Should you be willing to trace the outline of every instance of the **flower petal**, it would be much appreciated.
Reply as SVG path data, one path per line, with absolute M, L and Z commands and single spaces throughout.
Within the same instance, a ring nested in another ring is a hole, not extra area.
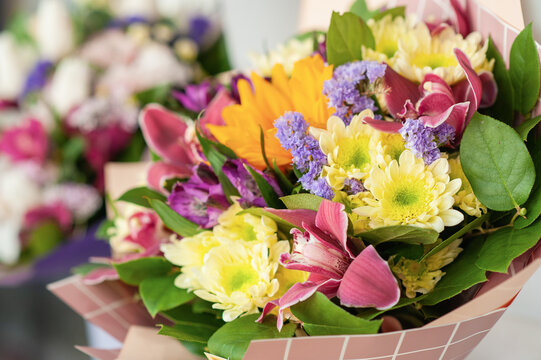
M 369 125 L 373 128 L 379 131 L 387 133 L 398 133 L 398 132 L 402 127 L 402 123 L 399 121 L 390 121 L 374 119 L 369 117 L 365 117 L 362 121 Z
M 390 308 L 396 304 L 400 297 L 400 291 L 397 282 L 390 269 L 386 261 L 380 257 L 374 247 L 370 245 L 359 254 L 351 264 L 345 274 L 338 289 L 337 295 L 343 305 L 351 307 L 374 307 L 381 310 Z
M 186 123 L 179 117 L 157 104 L 149 104 L 142 110 L 139 121 L 142 132 L 149 147 L 161 157 L 169 162 L 177 164 L 190 164 L 194 162 L 190 145 L 185 142 L 185 133 L 188 127 Z
M 465 38 L 471 31 L 467 13 L 462 7 L 458 0 L 450 0 L 451 5 L 454 11 L 456 19 L 456 23 L 458 32 Z
M 444 112 L 434 116 L 422 116 L 418 119 L 421 120 L 425 126 L 436 127 L 444 123 L 447 123 L 455 128 L 456 134 L 461 134 L 465 126 L 466 116 L 470 103 L 468 102 L 464 102 L 462 103 L 455 104 L 450 107 Z
M 483 88 L 482 83 L 479 77 L 473 68 L 469 60 L 463 51 L 455 47 L 454 53 L 460 65 L 465 72 L 466 76 L 469 86 L 462 94 L 458 94 L 455 90 L 455 97 L 458 101 L 462 102 L 466 101 L 470 101 L 470 107 L 468 111 L 467 118 L 469 120 L 477 110 L 481 101 L 482 92 Z
M 385 101 L 390 114 L 394 117 L 403 110 L 404 105 L 408 99 L 415 104 L 421 95 L 416 84 L 395 72 L 390 66 L 387 66 L 384 78 L 385 84 L 389 91 L 385 95 Z
M 496 100 L 498 93 L 498 87 L 496 82 L 492 73 L 487 71 L 483 71 L 478 75 L 482 83 L 482 96 L 481 101 L 479 106 L 482 108 L 486 108 L 492 106 Z
M 316 221 L 315 223 L 317 228 L 330 235 L 336 240 L 343 250 L 345 250 L 353 259 L 353 256 L 347 246 L 347 239 L 348 217 L 344 210 L 345 206 L 343 204 L 323 199 L 316 216 Z
M 180 166 L 169 164 L 162 162 L 156 162 L 151 164 L 147 172 L 147 182 L 150 187 L 156 190 L 161 191 L 163 190 L 163 187 L 165 180 L 177 177 L 181 178 L 190 177 L 192 174 L 191 169 L 188 167 Z
M 277 216 L 297 227 L 303 229 L 303 223 L 310 224 L 315 226 L 316 222 L 316 212 L 312 210 L 306 209 L 284 209 L 264 208 L 264 210 Z

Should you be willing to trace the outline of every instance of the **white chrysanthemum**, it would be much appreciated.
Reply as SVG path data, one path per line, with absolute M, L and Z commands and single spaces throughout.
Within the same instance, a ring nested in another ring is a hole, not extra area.
M 411 225 L 426 228 L 431 228 L 439 232 L 443 231 L 444 226 L 454 226 L 461 222 L 464 217 L 462 213 L 452 208 L 454 201 L 453 197 L 461 186 L 461 179 L 449 180 L 449 166 L 446 158 L 441 158 L 426 167 L 424 161 L 415 157 L 411 151 L 407 150 L 400 155 L 399 161 L 394 160 L 389 163 L 382 162 L 379 167 L 374 167 L 363 184 L 373 195 L 374 199 L 367 198 L 363 199 L 368 205 L 353 209 L 358 215 L 371 217 L 370 226 L 374 228 L 392 225 Z
M 478 217 L 482 216 L 482 214 L 487 212 L 487 208 L 479 201 L 473 192 L 473 190 L 461 167 L 460 158 L 449 159 L 450 173 L 451 179 L 461 179 L 462 184 L 457 194 L 454 195 L 455 205 L 465 212 L 469 215 Z
M 294 63 L 312 54 L 314 50 L 313 47 L 313 38 L 308 38 L 304 40 L 299 40 L 294 38 L 283 44 L 279 44 L 276 49 L 272 50 L 267 54 L 251 54 L 250 57 L 254 65 L 256 71 L 261 75 L 270 77 L 275 64 L 282 64 L 287 74 L 290 76 L 293 70 Z
M 452 85 L 465 78 L 465 73 L 455 57 L 453 50 L 457 47 L 464 52 L 470 61 L 473 69 L 477 72 L 484 70 L 491 71 L 495 61 L 488 61 L 486 57 L 488 42 L 482 43 L 482 35 L 477 32 L 472 32 L 465 38 L 458 34 L 450 27 L 445 29 L 435 36 L 431 35 L 429 30 L 422 22 L 413 30 L 401 37 L 398 43 L 398 47 L 392 67 L 395 71 L 414 82 L 421 83 L 427 73 L 433 73 L 442 78 L 447 84 Z
M 285 241 L 280 241 L 271 246 L 270 250 L 264 243 L 254 244 L 242 241 L 236 241 L 213 248 L 207 253 L 200 277 L 201 289 L 194 292 L 197 296 L 214 303 L 213 308 L 224 310 L 223 315 L 224 321 L 231 321 L 241 315 L 259 312 L 258 308 L 264 307 L 267 302 L 275 298 L 280 288 L 279 280 L 275 278 L 279 265 L 278 259 L 280 253 L 289 252 L 289 243 Z

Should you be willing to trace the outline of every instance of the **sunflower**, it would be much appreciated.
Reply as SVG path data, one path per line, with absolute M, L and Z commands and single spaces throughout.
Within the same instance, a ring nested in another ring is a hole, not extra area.
M 288 111 L 301 112 L 310 126 L 324 128 L 327 120 L 336 110 L 327 106 L 327 99 L 322 93 L 324 81 L 332 78 L 332 66 L 326 66 L 319 54 L 301 60 L 295 63 L 291 77 L 288 77 L 282 65 L 278 64 L 273 67 L 270 82 L 254 73 L 251 77 L 253 90 L 248 81 L 240 80 L 238 84 L 240 99 L 240 104 L 227 107 L 222 112 L 225 126 L 207 125 L 214 137 L 219 141 L 243 156 L 250 164 L 259 169 L 265 169 L 265 164 L 261 150 L 260 135 L 262 130 L 264 135 L 265 147 L 265 153 L 270 161 L 275 159 L 279 167 L 291 164 L 291 153 L 283 149 L 275 135 L 274 121 Z

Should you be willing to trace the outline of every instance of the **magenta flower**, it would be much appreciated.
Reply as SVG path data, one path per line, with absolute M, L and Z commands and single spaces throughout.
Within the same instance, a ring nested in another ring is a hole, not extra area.
M 422 84 L 418 87 L 414 83 L 400 75 L 388 67 L 385 76 L 385 82 L 389 90 L 385 96 L 386 103 L 390 113 L 400 121 L 394 122 L 365 118 L 364 121 L 380 131 L 389 132 L 398 132 L 402 127 L 402 121 L 406 119 L 418 119 L 426 126 L 435 128 L 444 123 L 451 125 L 455 130 L 455 143 L 459 142 L 462 134 L 470 119 L 479 107 L 489 107 L 494 103 L 497 93 L 497 87 L 491 72 L 483 72 L 479 75 L 472 69 L 470 61 L 460 49 L 455 49 L 454 53 L 459 63 L 466 75 L 466 79 L 455 85 L 451 88 L 445 81 L 435 74 L 427 74 Z
M 307 299 L 317 291 L 321 292 L 330 298 L 337 296 L 342 305 L 350 307 L 374 307 L 378 309 L 388 309 L 395 305 L 400 297 L 400 288 L 386 261 L 380 257 L 375 248 L 371 245 L 358 252 L 349 241 L 347 235 L 348 219 L 342 204 L 323 199 L 317 213 L 310 210 L 280 210 L 265 208 L 270 212 L 297 226 L 304 228 L 304 233 L 297 229 L 292 230 L 294 244 L 292 253 L 282 254 L 280 261 L 285 268 L 306 271 L 311 274 L 306 282 L 293 285 L 281 298 L 267 303 L 260 318 L 261 321 L 274 307 L 279 306 L 278 328 L 281 329 L 283 322 L 283 310 Z
M 185 108 L 194 112 L 198 113 L 206 108 L 212 100 L 214 91 L 210 82 L 211 81 L 205 81 L 199 84 L 187 85 L 184 90 L 184 93 L 180 91 L 173 91 L 173 95 Z
M 38 164 L 43 164 L 47 157 L 49 144 L 47 134 L 41 123 L 34 119 L 28 119 L 21 125 L 14 126 L 4 131 L 0 138 L 0 152 L 6 154 L 13 162 L 32 161 Z
M 51 204 L 38 206 L 27 211 L 24 217 L 24 229 L 32 229 L 48 221 L 55 222 L 65 232 L 69 231 L 72 227 L 73 219 L 72 215 L 68 208 L 62 202 L 55 202 Z

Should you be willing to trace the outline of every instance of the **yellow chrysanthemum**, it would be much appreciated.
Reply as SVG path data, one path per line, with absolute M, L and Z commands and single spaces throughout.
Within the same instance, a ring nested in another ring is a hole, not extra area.
M 356 194 L 350 195 L 343 191 L 336 191 L 332 201 L 337 202 L 344 204 L 346 212 L 350 221 L 352 222 L 355 235 L 356 234 L 365 231 L 369 230 L 370 217 L 362 216 L 354 212 L 352 210 L 366 205 L 364 199 L 368 197 L 372 197 L 371 193 L 367 191 L 363 192 L 360 192 Z
M 274 244 L 277 240 L 277 226 L 275 222 L 266 216 L 257 216 L 249 214 L 237 214 L 244 209 L 236 202 L 218 217 L 218 225 L 214 227 L 213 231 L 215 236 L 221 241 L 230 240 L 240 240 L 252 242 L 264 242 L 270 245 Z
M 449 159 L 450 173 L 451 179 L 461 179 L 462 185 L 457 194 L 454 195 L 455 205 L 457 206 L 469 215 L 478 217 L 487 212 L 487 208 L 479 201 L 473 192 L 473 190 L 461 167 L 460 158 Z
M 251 54 L 250 57 L 255 67 L 255 70 L 261 75 L 267 77 L 271 76 L 273 67 L 277 64 L 282 64 L 287 75 L 291 75 L 293 69 L 294 63 L 311 55 L 314 51 L 313 47 L 314 41 L 311 37 L 304 40 L 301 40 L 294 38 L 282 44 L 280 44 L 274 49 L 265 54 Z
M 330 185 L 335 190 L 340 190 L 343 188 L 345 179 L 350 178 L 361 180 L 367 177 L 370 170 L 376 163 L 378 142 L 380 138 L 380 132 L 374 129 L 362 121 L 363 117 L 373 115 L 370 110 L 366 110 L 353 117 L 349 125 L 345 125 L 342 119 L 335 116 L 330 117 L 327 123 L 327 129 L 319 132 L 319 143 L 322 151 L 327 157 L 328 165 L 324 167 L 323 173 Z
M 393 160 L 398 160 L 403 151 L 406 150 L 405 146 L 405 142 L 403 138 L 400 134 L 396 133 L 385 133 L 381 132 L 380 138 L 377 149 L 378 155 L 381 155 L 386 163 L 388 163 Z
M 380 62 L 384 62 L 392 66 L 394 62 L 398 48 L 398 43 L 400 38 L 413 31 L 418 22 L 416 17 L 412 15 L 408 15 L 406 18 L 397 16 L 393 18 L 390 14 L 379 20 L 368 19 L 367 24 L 374 35 L 375 43 L 375 49 L 372 49 L 364 47 L 362 49 L 362 55 L 364 60 L 371 60 Z
M 435 36 L 431 36 L 430 32 L 425 24 L 419 23 L 414 29 L 400 38 L 396 55 L 392 68 L 400 74 L 414 82 L 421 83 L 427 73 L 433 73 L 441 77 L 447 84 L 452 85 L 465 78 L 465 73 L 458 63 L 452 49 L 459 48 L 464 52 L 471 62 L 473 68 L 477 73 L 483 70 L 492 71 L 494 60 L 488 61 L 486 57 L 488 42 L 482 43 L 482 35 L 477 32 L 472 32 L 465 38 L 458 34 L 450 27 L 445 29 Z
M 415 298 L 417 293 L 426 294 L 433 290 L 435 286 L 446 273 L 440 269 L 453 262 L 462 250 L 459 246 L 462 240 L 458 239 L 437 253 L 420 262 L 402 257 L 395 263 L 393 257 L 390 258 L 391 269 L 396 276 L 401 280 L 406 292 L 407 298 Z M 441 242 L 441 241 L 426 249 L 428 250 Z
M 398 161 L 394 160 L 389 163 L 382 162 L 378 167 L 374 167 L 363 185 L 374 195 L 373 199 L 365 198 L 366 205 L 353 210 L 358 214 L 370 217 L 370 227 L 374 228 L 391 225 L 411 225 L 426 228 L 431 228 L 439 232 L 443 231 L 444 226 L 455 226 L 463 220 L 463 214 L 456 210 L 452 209 L 454 202 L 453 196 L 461 186 L 461 179 L 455 179 L 450 181 L 448 173 L 450 169 L 446 158 L 438 159 L 428 166 L 425 166 L 423 159 L 417 159 L 410 150 L 405 150 L 400 156 Z
M 332 78 L 332 66 L 326 66 L 318 54 L 301 60 L 295 63 L 291 77 L 288 77 L 282 65 L 278 64 L 274 66 L 270 82 L 254 73 L 251 78 L 254 92 L 247 81 L 240 80 L 238 84 L 240 99 L 240 104 L 226 107 L 222 113 L 225 122 L 225 126 L 206 125 L 218 141 L 232 148 L 252 165 L 259 169 L 265 168 L 265 163 L 261 152 L 260 139 L 260 129 L 264 130 L 265 152 L 270 161 L 275 159 L 279 167 L 291 164 L 291 153 L 283 149 L 275 135 L 274 121 L 289 111 L 296 111 L 302 113 L 309 125 L 321 128 L 325 126 L 327 119 L 335 112 L 335 108 L 328 108 L 327 99 L 322 93 L 324 81 Z

